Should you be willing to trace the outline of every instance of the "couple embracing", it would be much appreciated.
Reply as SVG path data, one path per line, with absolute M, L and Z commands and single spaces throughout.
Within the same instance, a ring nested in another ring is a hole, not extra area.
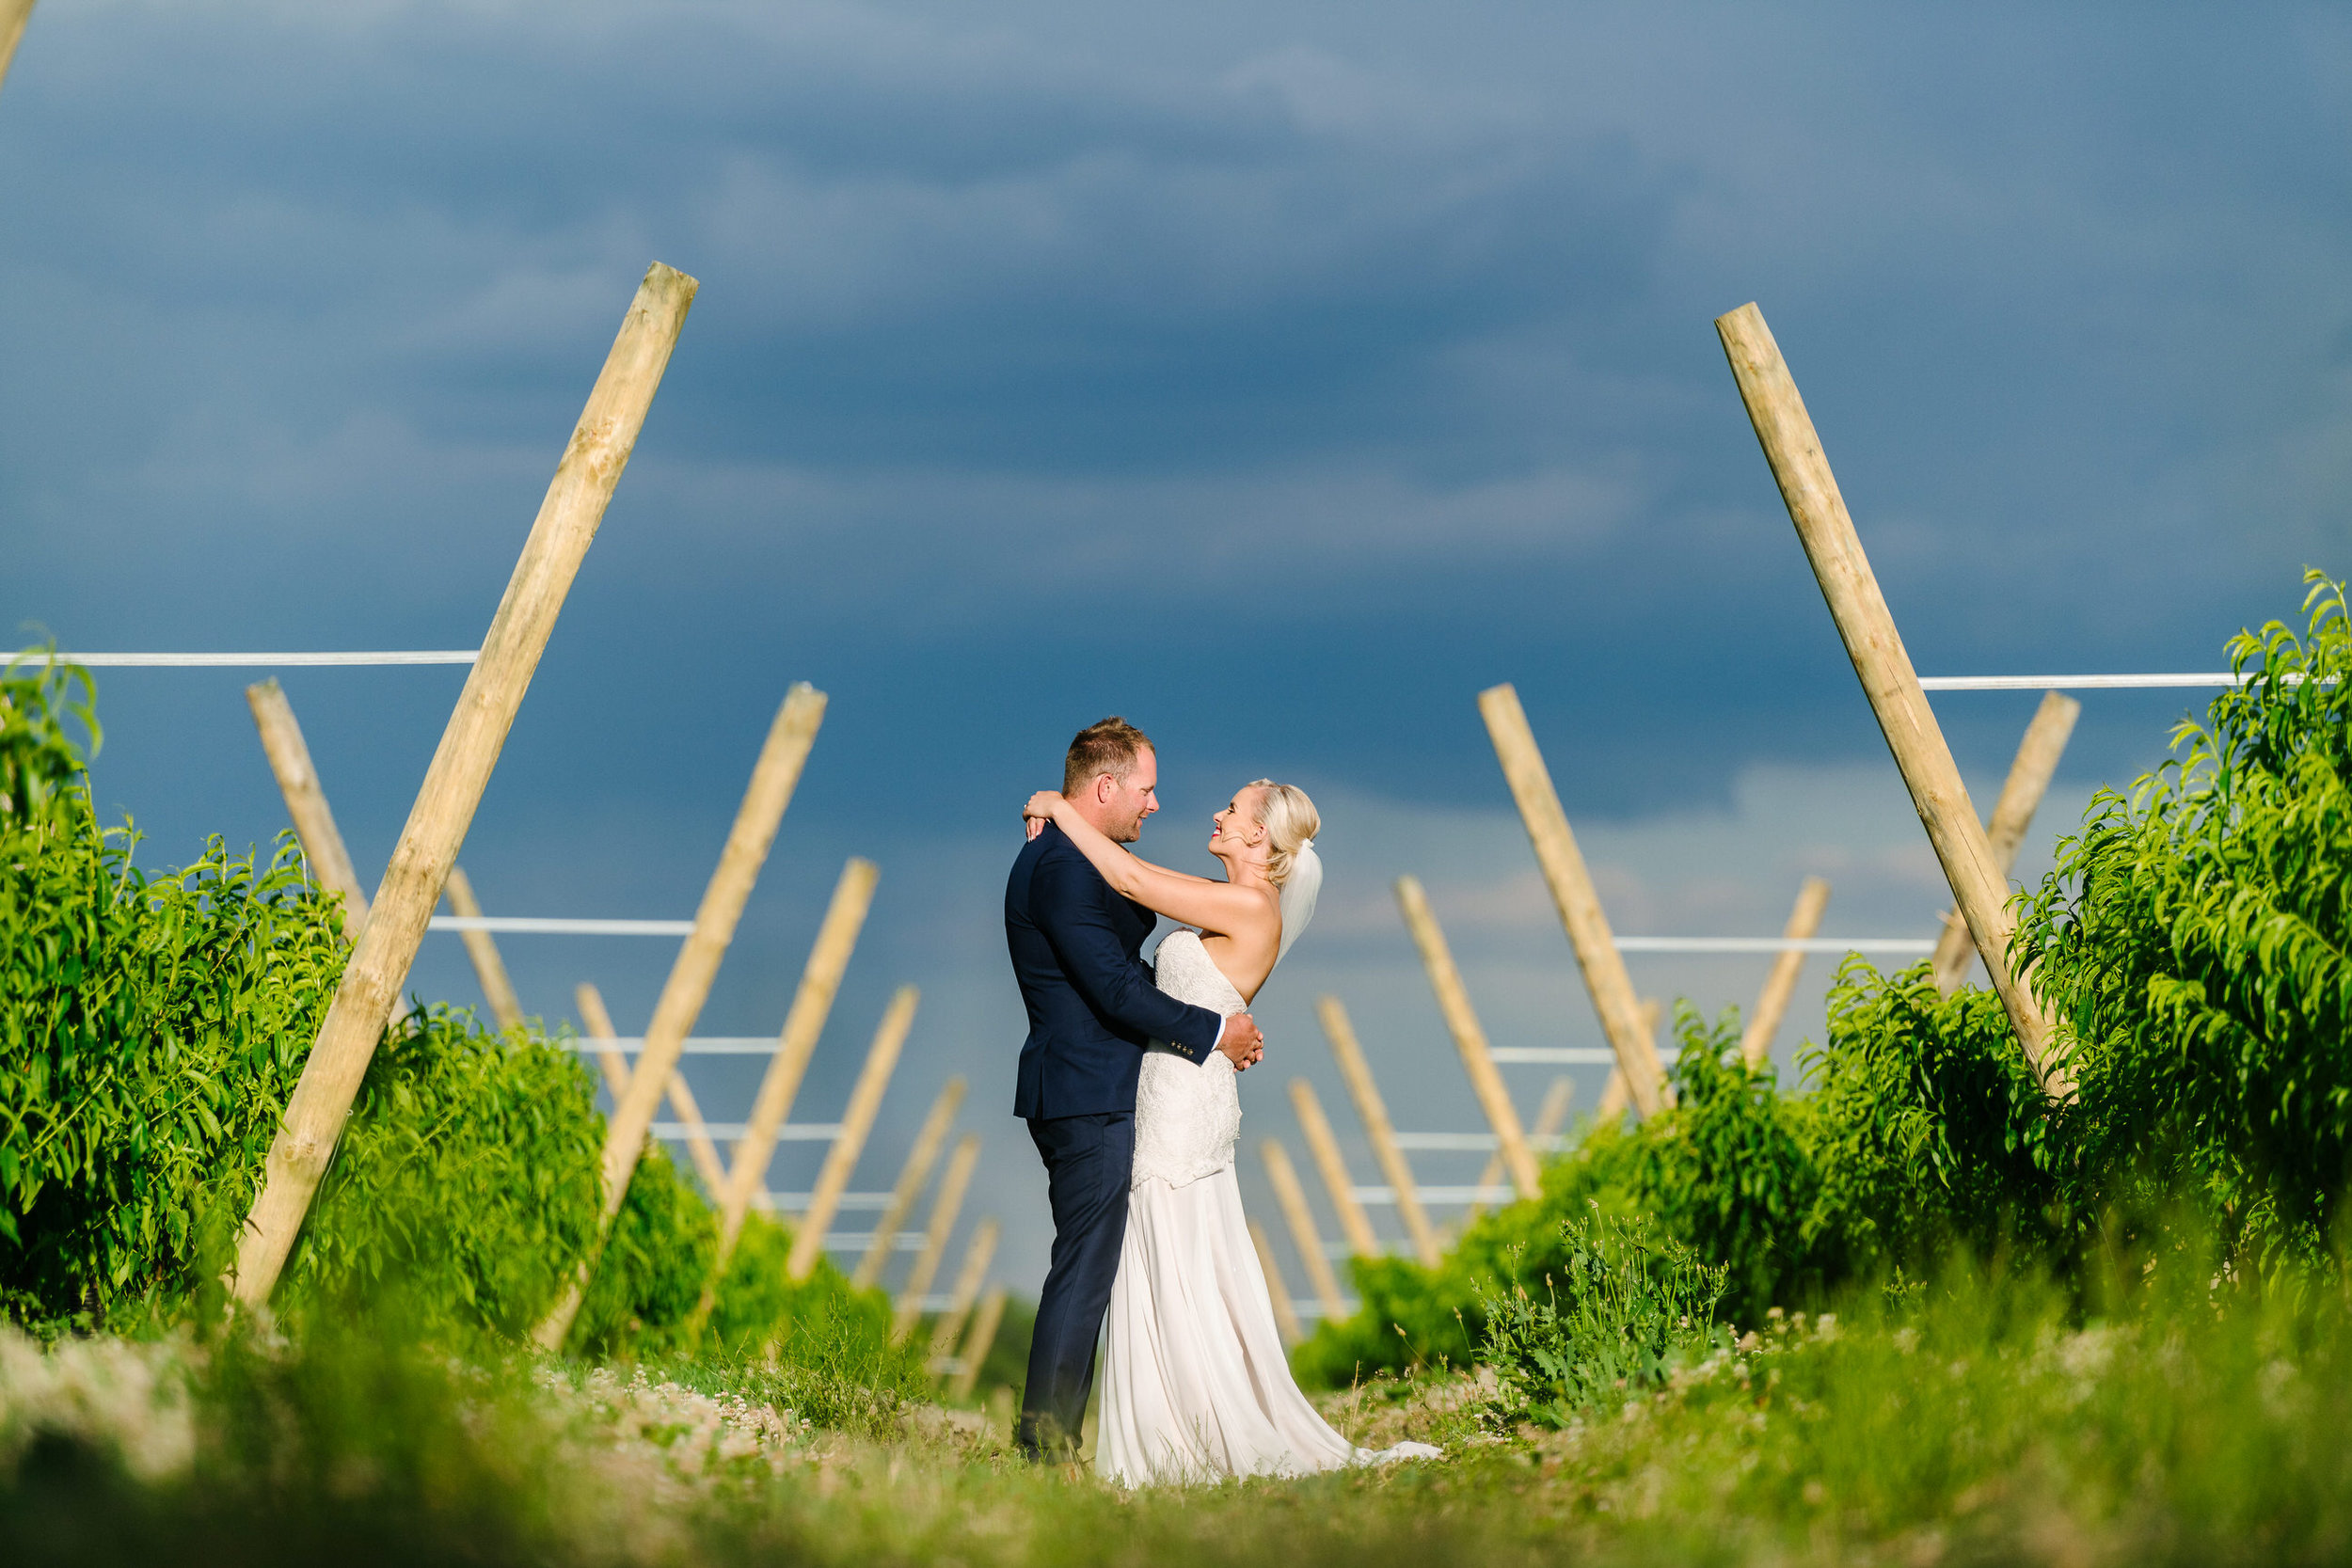
M 1036 794 L 1024 811 L 1029 835 L 1008 881 L 1007 937 L 1031 1027 L 1019 1059 L 1015 1114 L 1025 1118 L 1045 1166 L 1056 1235 L 1033 1337 L 1018 1435 L 1023 1450 L 1040 1459 L 1073 1456 L 1104 1337 L 1104 1377 L 1095 1464 L 1104 1476 L 1126 1485 L 1308 1472 L 1438 1452 L 1420 1443 L 1376 1451 L 1357 1448 L 1322 1420 L 1293 1380 L 1243 1212 L 1233 1164 L 1241 1115 L 1236 1079 L 1263 1051 L 1248 1006 L 1311 917 L 1323 873 L 1312 844 L 1320 820 L 1304 791 L 1265 779 L 1245 785 L 1216 816 L 1207 847 L 1227 873 L 1220 881 L 1157 867 L 1126 850 L 1158 805 L 1156 754 L 1142 732 L 1114 717 L 1080 732 L 1067 753 L 1062 791 Z M 1145 965 L 1140 947 L 1161 915 L 1182 924 Z

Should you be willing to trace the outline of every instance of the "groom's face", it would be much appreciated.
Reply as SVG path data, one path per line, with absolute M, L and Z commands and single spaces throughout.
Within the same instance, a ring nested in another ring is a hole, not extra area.
M 1156 757 L 1152 749 L 1141 748 L 1124 780 L 1106 775 L 1098 780 L 1098 791 L 1105 782 L 1111 790 L 1109 799 L 1104 801 L 1100 827 L 1106 836 L 1119 843 L 1134 843 L 1139 838 L 1142 821 L 1160 808 L 1156 799 Z

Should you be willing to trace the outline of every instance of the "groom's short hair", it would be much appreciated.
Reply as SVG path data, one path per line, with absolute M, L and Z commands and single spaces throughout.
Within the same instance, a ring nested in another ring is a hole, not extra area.
M 1140 751 L 1152 748 L 1147 736 L 1119 716 L 1111 716 L 1085 728 L 1073 740 L 1066 754 L 1063 794 L 1074 798 L 1083 792 L 1096 776 L 1106 773 L 1122 781 L 1134 768 Z

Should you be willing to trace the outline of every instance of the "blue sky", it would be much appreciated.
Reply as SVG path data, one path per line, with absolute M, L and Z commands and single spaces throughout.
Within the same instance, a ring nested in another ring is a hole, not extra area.
M 802 1105 L 830 1117 L 893 984 L 923 984 L 927 1001 L 861 1186 L 882 1186 L 938 1079 L 965 1071 L 1010 1281 L 1034 1283 L 1045 1233 L 1033 1158 L 1005 1109 L 1020 1022 L 995 921 L 1014 809 L 1082 722 L 1119 710 L 1160 738 L 1168 811 L 1144 843 L 1178 863 L 1234 783 L 1271 772 L 1324 801 L 1332 889 L 1317 931 L 1265 999 L 1273 1053 L 1245 1132 L 1293 1134 L 1279 1083 L 1299 1072 L 1343 1101 L 1308 1005 L 1327 986 L 1350 998 L 1391 1097 L 1447 1128 L 1476 1117 L 1387 891 L 1405 870 L 1427 881 L 1498 1042 L 1597 1042 L 1471 705 L 1482 686 L 1517 682 L 1622 930 L 1744 935 L 1774 929 L 1804 873 L 1832 877 L 1834 932 L 1925 935 L 1938 886 L 1723 369 L 1710 318 L 1755 298 L 1788 356 L 1916 661 L 1930 673 L 2212 668 L 2231 630 L 2295 610 L 2303 564 L 2344 570 L 2352 461 L 2352 181 L 2344 168 L 2352 23 L 2324 8 L 1077 5 L 145 5 L 42 0 L 0 102 L 0 617 L 79 648 L 462 646 L 477 641 L 635 279 L 658 257 L 704 284 L 650 421 L 485 800 L 464 860 L 495 911 L 683 915 L 707 875 L 766 721 L 792 679 L 826 688 L 834 709 L 704 1029 L 773 1030 L 841 859 L 879 860 L 882 894 Z M 146 829 L 150 862 L 187 860 L 206 832 L 265 841 L 282 819 L 231 675 L 124 673 L 104 679 L 100 797 Z M 301 673 L 285 680 L 365 874 L 388 852 L 458 683 L 451 673 Z M 2185 697 L 2092 698 L 2031 856 L 2098 785 L 2149 767 Z M 658 943 L 511 941 L 527 1005 L 560 1017 L 575 980 L 595 977 L 635 1028 L 667 967 Z M 1988 800 L 2032 699 L 1952 696 L 1938 707 L 1980 801 Z M 1637 981 L 1712 1008 L 1751 995 L 1759 966 L 1645 960 Z M 454 942 L 434 938 L 417 984 L 472 998 Z M 711 1065 L 705 1101 L 727 1115 L 749 1070 Z M 1820 963 L 1783 1049 L 1820 1026 Z

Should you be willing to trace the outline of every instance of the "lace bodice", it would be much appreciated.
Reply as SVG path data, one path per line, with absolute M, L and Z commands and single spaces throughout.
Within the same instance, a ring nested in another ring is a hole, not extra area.
M 1156 1040 L 1142 1059 L 1136 1097 L 1133 1185 L 1155 1177 L 1180 1187 L 1232 1166 L 1241 1118 L 1235 1070 L 1222 1052 L 1212 1052 L 1205 1063 L 1198 1065 Z M 1225 1015 L 1245 1010 L 1247 1003 L 1208 955 L 1197 932 L 1180 929 L 1164 940 L 1153 957 L 1158 988 L 1176 998 Z

